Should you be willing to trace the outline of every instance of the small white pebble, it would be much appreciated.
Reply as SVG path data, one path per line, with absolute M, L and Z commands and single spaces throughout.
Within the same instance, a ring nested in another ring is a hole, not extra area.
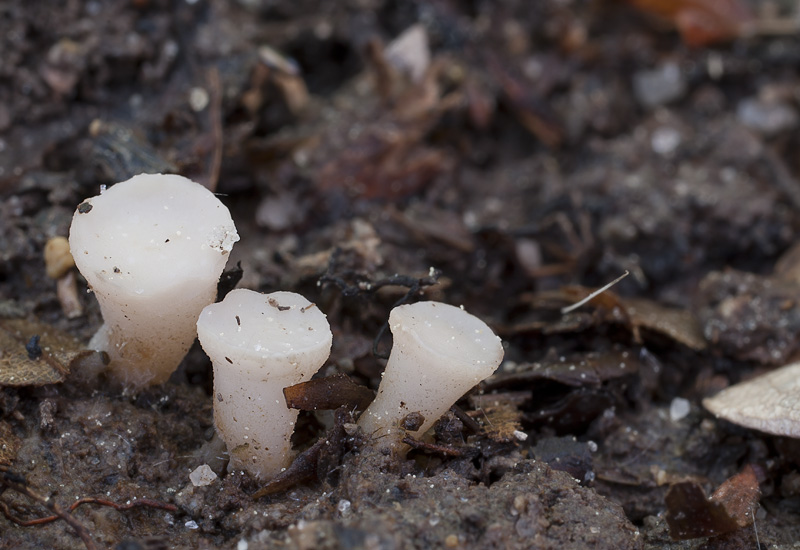
M 243 539 L 242 539 L 238 541 L 237 546 L 237 550 L 248 550 L 248 546 L 249 546 L 247 541 Z
M 190 90 L 189 97 L 189 104 L 193 111 L 198 112 L 203 111 L 208 106 L 210 99 L 208 92 L 204 89 L 199 87 L 195 87 Z
M 185 522 L 185 527 L 192 530 L 195 530 L 199 528 L 198 524 L 193 520 L 188 520 L 190 521 Z
M 670 417 L 673 422 L 677 422 L 689 415 L 690 409 L 690 405 L 689 401 L 683 398 L 678 397 L 673 399 L 670 405 Z
M 217 475 L 207 464 L 203 464 L 190 473 L 189 478 L 193 486 L 197 487 L 210 485 L 212 483 L 217 479 Z

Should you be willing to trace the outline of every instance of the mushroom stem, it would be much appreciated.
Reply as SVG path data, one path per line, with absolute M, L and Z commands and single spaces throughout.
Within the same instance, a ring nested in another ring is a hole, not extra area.
M 227 446 L 231 456 L 230 468 L 243 468 L 262 480 L 268 480 L 290 465 L 292 459 L 291 439 L 298 412 L 287 407 L 283 389 L 309 379 L 324 363 L 330 352 L 332 336 L 325 314 L 301 295 L 289 292 L 277 292 L 265 295 L 250 290 L 238 289 L 229 293 L 223 301 L 206 307 L 197 321 L 197 331 L 202 347 L 212 360 L 214 371 L 214 417 L 217 430 Z

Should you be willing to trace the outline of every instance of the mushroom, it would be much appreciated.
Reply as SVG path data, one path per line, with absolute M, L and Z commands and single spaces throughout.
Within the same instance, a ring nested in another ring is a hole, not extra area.
M 91 340 L 90 347 L 110 355 L 109 375 L 112 380 L 132 389 L 165 382 L 176 369 L 196 337 L 196 320 L 202 309 L 215 300 L 218 281 L 233 245 L 239 238 L 228 209 L 205 187 L 179 175 L 142 174 L 112 186 L 97 196 L 87 199 L 78 206 L 71 225 L 69 243 L 76 264 L 98 299 L 104 323 Z
M 230 468 L 243 468 L 262 480 L 271 479 L 292 462 L 291 439 L 298 412 L 287 407 L 282 389 L 309 379 L 329 357 L 332 341 L 332 334 L 325 315 L 313 304 L 299 294 L 288 292 L 276 292 L 267 295 L 244 289 L 238 289 L 229 293 L 223 301 L 205 307 L 197 322 L 198 337 L 204 350 L 212 360 L 214 373 L 214 418 L 217 430 L 226 444 L 231 456 Z
M 382 446 L 399 450 L 404 449 L 400 441 L 404 433 L 421 434 L 428 430 L 452 405 L 470 389 L 489 376 L 497 369 L 504 355 L 501 341 L 484 322 L 460 308 L 442 303 L 430 301 L 396 307 L 390 312 L 389 325 L 395 339 L 376 398 L 359 419 L 358 425 Z M 423 420 L 410 428 L 400 429 L 406 417 L 419 419 L 420 414 Z

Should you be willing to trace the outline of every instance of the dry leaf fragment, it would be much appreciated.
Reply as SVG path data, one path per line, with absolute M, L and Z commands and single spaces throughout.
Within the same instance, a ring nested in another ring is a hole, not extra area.
M 703 336 L 701 325 L 692 312 L 688 310 L 668 307 L 647 299 L 635 298 L 626 298 L 622 300 L 631 325 L 633 329 L 644 328 L 659 333 L 695 351 L 705 350 L 708 344 Z
M 776 435 L 800 438 L 800 363 L 792 363 L 763 375 L 730 387 L 714 396 L 703 400 L 703 405 L 717 417 L 741 426 Z
M 706 498 L 703 489 L 696 482 L 682 482 L 671 486 L 666 496 L 667 512 L 666 517 L 672 539 L 684 540 L 702 537 L 715 536 L 731 532 L 750 525 L 753 521 L 753 512 L 757 506 L 760 496 L 760 490 L 756 474 L 752 466 L 748 464 L 742 471 L 724 482 L 710 498 Z
M 0 386 L 37 386 L 62 382 L 69 373 L 72 361 L 95 353 L 82 347 L 78 341 L 44 323 L 19 319 L 0 319 Z M 38 347 L 41 351 L 30 345 L 34 336 L 39 336 Z

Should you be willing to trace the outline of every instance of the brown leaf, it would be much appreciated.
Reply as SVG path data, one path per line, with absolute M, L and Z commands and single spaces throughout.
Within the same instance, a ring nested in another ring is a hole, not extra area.
M 72 362 L 77 359 L 95 353 L 83 348 L 77 340 L 44 323 L 20 319 L 0 319 L 0 386 L 37 386 L 62 382 L 69 373 Z M 26 347 L 36 335 L 40 336 L 38 346 L 41 350 L 41 355 L 29 352 Z
M 708 346 L 703 334 L 701 325 L 691 311 L 682 309 L 667 307 L 651 300 L 624 298 L 623 304 L 633 328 L 644 328 L 661 334 L 695 351 L 702 351 Z
M 526 297 L 529 307 L 538 315 L 533 319 L 517 323 L 506 329 L 508 334 L 530 331 L 540 331 L 546 334 L 570 332 L 578 332 L 586 328 L 607 323 L 621 323 L 632 332 L 637 339 L 640 328 L 663 335 L 695 351 L 703 351 L 708 345 L 703 335 L 701 323 L 690 310 L 669 307 L 647 299 L 622 297 L 610 290 L 606 290 L 589 301 L 578 310 L 562 315 L 558 311 L 564 306 L 578 302 L 596 289 L 572 285 L 553 291 L 540 292 Z
M 684 540 L 702 537 L 714 536 L 735 531 L 751 524 L 753 520 L 752 513 L 756 506 L 760 497 L 760 491 L 755 472 L 749 464 L 739 473 L 724 482 L 711 497 L 707 498 L 701 486 L 694 482 L 682 482 L 671 486 L 666 496 L 667 513 L 666 517 L 671 537 L 676 540 Z

